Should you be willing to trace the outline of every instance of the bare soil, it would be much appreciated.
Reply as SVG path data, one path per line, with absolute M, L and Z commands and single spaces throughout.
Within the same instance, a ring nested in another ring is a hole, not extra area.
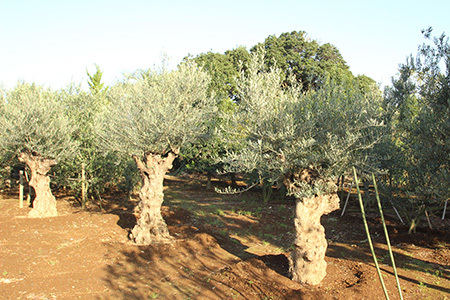
M 356 200 L 352 198 L 344 216 L 338 211 L 322 218 L 329 244 L 326 257 L 328 274 L 319 286 L 303 286 L 289 279 L 288 258 L 294 234 L 293 215 L 295 202 L 279 199 L 261 205 L 259 191 L 238 195 L 220 195 L 205 188 L 206 184 L 193 177 L 180 177 L 166 176 L 165 200 L 162 212 L 174 239 L 172 244 L 136 246 L 127 237 L 136 222 L 133 211 L 137 198 L 130 200 L 120 193 L 104 195 L 101 209 L 99 203 L 91 203 L 88 211 L 81 210 L 73 197 L 64 193 L 56 194 L 59 216 L 40 219 L 27 218 L 30 207 L 19 209 L 17 193 L 0 193 L 0 299 L 250 299 L 383 299 L 384 296 L 368 246 Z M 450 299 L 450 223 L 432 216 L 433 230 L 421 227 L 415 235 L 407 235 L 407 227 L 403 225 L 386 209 L 389 230 L 404 299 Z M 390 299 L 399 299 L 379 217 L 369 209 L 369 224 Z

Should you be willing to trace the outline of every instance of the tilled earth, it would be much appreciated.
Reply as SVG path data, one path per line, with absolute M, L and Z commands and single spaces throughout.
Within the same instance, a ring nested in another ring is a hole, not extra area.
M 277 201 L 264 205 L 257 201 L 257 193 L 235 196 L 221 196 L 190 179 L 167 176 L 165 183 L 166 202 L 161 211 L 174 238 L 172 244 L 136 246 L 126 237 L 136 221 L 132 212 L 137 199 L 128 200 L 121 194 L 104 195 L 102 209 L 94 202 L 88 211 L 81 211 L 73 197 L 62 194 L 57 194 L 59 217 L 32 219 L 26 217 L 30 207 L 19 209 L 17 195 L 10 193 L 0 193 L 0 299 L 265 299 L 383 299 L 384 296 L 367 243 L 360 216 L 352 205 L 342 218 L 339 211 L 323 217 L 322 222 L 325 228 L 329 245 L 327 253 L 327 276 L 319 286 L 303 286 L 289 279 L 288 258 L 293 235 L 293 202 Z M 387 219 L 404 299 L 450 299 L 450 276 L 449 223 L 432 217 L 433 230 L 421 227 L 415 235 L 407 235 L 407 228 L 388 215 Z M 390 299 L 400 299 L 379 219 L 373 213 L 369 224 Z

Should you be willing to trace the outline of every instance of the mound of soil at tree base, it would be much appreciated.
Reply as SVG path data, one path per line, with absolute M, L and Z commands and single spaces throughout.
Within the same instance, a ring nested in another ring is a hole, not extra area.
M 58 198 L 59 216 L 42 219 L 26 219 L 29 208 L 19 210 L 16 200 L 3 194 L 0 200 L 0 299 L 383 299 L 383 294 L 368 249 L 360 241 L 365 237 L 355 227 L 356 217 L 348 216 L 336 221 L 330 218 L 324 222 L 330 243 L 327 255 L 327 275 L 320 285 L 312 287 L 302 286 L 288 278 L 288 252 L 273 252 L 260 255 L 249 253 L 245 256 L 236 250 L 248 248 L 237 240 L 223 237 L 224 224 L 220 229 L 201 222 L 185 209 L 165 206 L 162 211 L 174 239 L 172 244 L 136 246 L 127 239 L 127 235 L 134 224 L 135 219 L 130 209 L 118 204 L 110 213 L 86 212 L 73 207 L 71 198 Z M 394 241 L 398 258 L 399 272 L 405 299 L 443 299 L 450 294 L 449 257 L 448 244 L 437 236 L 429 236 L 427 245 L 402 241 L 402 230 L 398 230 L 397 237 L 401 242 Z M 250 235 L 268 225 L 279 225 L 281 218 L 277 216 L 263 216 L 258 224 L 253 217 L 242 215 L 232 215 L 243 224 L 252 223 Z M 391 299 L 398 299 L 392 268 L 382 263 L 383 273 Z M 380 258 L 386 254 L 380 245 L 378 250 Z

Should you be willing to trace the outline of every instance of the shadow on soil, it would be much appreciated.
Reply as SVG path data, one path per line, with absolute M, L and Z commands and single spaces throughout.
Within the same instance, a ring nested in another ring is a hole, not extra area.
M 110 289 L 114 292 L 114 297 L 121 299 L 150 299 L 154 298 L 173 299 L 234 299 L 238 297 L 242 299 L 304 299 L 305 295 L 313 294 L 315 292 L 300 290 L 298 285 L 287 278 L 288 264 L 287 258 L 283 255 L 247 256 L 245 261 L 226 249 L 212 236 L 188 224 L 193 215 L 183 209 L 178 208 L 173 211 L 164 206 L 162 211 L 172 236 L 176 237 L 171 244 L 165 244 L 144 246 L 124 245 L 112 245 L 110 251 L 116 253 L 115 258 L 108 266 L 105 281 Z M 244 244 L 231 249 L 236 253 L 236 249 L 245 249 Z
M 291 209 L 292 204 L 286 203 L 265 205 L 257 204 L 253 207 L 245 206 L 234 197 L 222 197 L 210 191 L 191 190 L 183 181 L 166 180 L 168 188 L 165 192 L 166 206 L 162 206 L 162 213 L 168 225 L 171 235 L 175 237 L 174 242 L 169 245 L 136 246 L 131 244 L 111 247 L 111 251 L 118 253 L 115 260 L 108 265 L 106 283 L 119 299 L 233 299 L 237 297 L 241 299 L 326 299 L 324 291 L 304 288 L 288 279 L 289 264 L 287 256 L 283 254 L 256 255 L 249 251 L 249 247 L 235 236 L 248 238 L 256 235 L 276 246 L 285 249 L 292 239 L 288 232 L 293 232 Z M 440 292 L 450 294 L 450 289 L 436 283 L 440 278 L 450 280 L 448 257 L 442 264 L 433 263 L 424 258 L 408 255 L 407 246 L 421 245 L 433 251 L 449 244 L 449 236 L 440 232 L 427 232 L 407 236 L 397 224 L 389 229 L 400 228 L 401 233 L 392 234 L 391 243 L 400 249 L 394 253 L 397 267 L 403 269 L 399 276 L 402 280 Z M 368 248 L 363 227 L 354 224 L 362 224 L 359 216 L 349 213 L 340 219 L 339 213 L 330 214 L 322 219 L 330 245 L 327 252 L 327 258 L 367 263 L 372 268 L 373 259 Z M 370 224 L 371 232 L 375 234 L 374 242 L 382 245 L 375 250 L 381 261 L 383 271 L 393 276 L 383 236 L 376 232 L 382 232 L 379 222 L 376 218 L 372 218 Z M 125 207 L 111 207 L 109 212 L 119 216 L 118 225 L 129 231 L 135 226 L 136 219 L 131 210 L 137 204 L 136 200 Z M 436 280 L 421 280 L 408 276 L 408 270 L 434 276 Z M 241 216 L 247 213 L 246 218 Z

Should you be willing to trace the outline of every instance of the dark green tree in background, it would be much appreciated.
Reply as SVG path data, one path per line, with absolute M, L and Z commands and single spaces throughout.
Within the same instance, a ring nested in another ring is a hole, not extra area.
M 181 155 L 184 164 L 189 171 L 204 172 L 208 175 L 207 188 L 211 188 L 211 178 L 213 174 L 222 171 L 222 164 L 217 162 L 216 157 L 220 156 L 232 147 L 232 146 L 221 137 L 224 133 L 219 133 L 220 128 L 223 124 L 223 114 L 232 113 L 239 99 L 238 89 L 236 84 L 236 80 L 239 76 L 240 72 L 245 69 L 250 57 L 249 52 L 243 47 L 239 47 L 235 49 L 226 51 L 224 54 L 209 52 L 193 57 L 186 57 L 185 60 L 193 60 L 207 72 L 210 76 L 211 80 L 208 86 L 208 95 L 214 95 L 218 100 L 217 105 L 218 113 L 209 120 L 207 128 L 208 134 L 197 143 L 193 144 L 187 146 Z
M 249 52 L 243 47 L 239 47 L 235 49 L 226 51 L 224 54 L 209 52 L 198 55 L 195 57 L 188 57 L 184 59 L 187 60 L 191 59 L 193 60 L 206 71 L 211 75 L 211 82 L 208 88 L 210 95 L 213 91 L 218 98 L 227 98 L 235 101 L 238 95 L 237 93 L 236 78 L 238 77 L 241 70 L 241 65 L 245 66 L 249 60 L 250 56 Z
M 328 43 L 321 45 L 316 41 L 309 38 L 305 31 L 295 31 L 288 33 L 283 33 L 278 37 L 272 35 L 266 38 L 264 42 L 256 45 L 251 50 L 253 53 L 262 47 L 266 51 L 265 64 L 267 70 L 275 65 L 282 70 L 284 75 L 283 84 L 288 84 L 287 78 L 291 75 L 301 84 L 304 90 L 308 90 L 312 88 L 317 88 L 322 85 L 325 78 L 330 77 L 335 79 L 340 78 L 349 78 L 353 77 L 346 62 L 336 47 Z

